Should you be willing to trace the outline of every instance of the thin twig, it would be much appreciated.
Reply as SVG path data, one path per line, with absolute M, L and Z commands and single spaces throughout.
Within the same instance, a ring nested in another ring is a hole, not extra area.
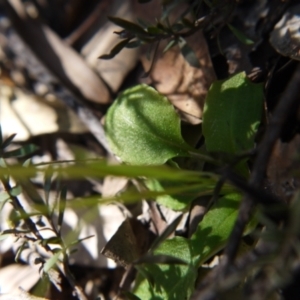
M 23 207 L 17 196 L 13 196 L 10 191 L 12 190 L 12 188 L 10 184 L 7 179 L 2 179 L 1 181 L 5 189 L 10 196 L 11 201 L 12 199 L 12 204 L 16 211 L 18 211 L 23 218 L 24 221 L 26 225 L 32 234 L 39 240 L 43 240 L 43 238 L 40 233 L 35 224 L 29 216 Z M 51 251 L 51 249 L 47 244 L 43 244 L 43 248 L 44 247 L 46 251 Z

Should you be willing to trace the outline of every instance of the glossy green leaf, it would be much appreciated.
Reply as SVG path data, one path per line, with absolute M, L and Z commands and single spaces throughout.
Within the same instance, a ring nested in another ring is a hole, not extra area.
M 126 90 L 116 100 L 107 113 L 105 125 L 106 134 L 112 151 L 124 162 L 139 165 L 156 165 L 163 164 L 168 160 L 174 157 L 181 156 L 189 156 L 189 152 L 193 149 L 182 139 L 180 125 L 180 120 L 174 108 L 167 98 L 158 93 L 155 89 L 146 85 L 142 84 Z
M 235 194 L 230 194 L 219 199 L 217 203 L 210 209 L 203 219 L 194 235 L 189 239 L 181 237 L 177 237 L 164 241 L 154 252 L 155 255 L 169 255 L 181 260 L 185 261 L 187 265 L 144 264 L 144 269 L 151 274 L 154 280 L 153 284 L 149 283 L 142 274 L 139 273 L 134 292 L 140 299 L 155 299 L 159 300 L 170 299 L 189 299 L 194 289 L 197 272 L 198 267 L 223 247 L 230 234 L 237 216 L 237 209 L 240 203 L 241 195 L 237 193 Z
M 207 96 L 203 116 L 203 133 L 205 137 L 206 149 L 211 152 L 223 152 L 233 154 L 237 154 L 254 148 L 254 138 L 261 119 L 263 104 L 263 88 L 262 84 L 254 84 L 247 78 L 245 73 L 242 72 L 226 80 L 218 81 L 212 84 Z
M 235 27 L 229 24 L 227 24 L 229 28 L 232 32 L 237 38 L 239 40 L 243 43 L 247 45 L 251 45 L 255 42 L 250 39 L 242 32 Z

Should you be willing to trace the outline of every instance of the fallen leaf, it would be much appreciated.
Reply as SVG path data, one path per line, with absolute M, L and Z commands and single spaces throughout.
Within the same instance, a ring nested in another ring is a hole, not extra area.
M 87 132 L 86 126 L 80 121 L 78 117 L 73 111 L 58 100 L 48 101 L 32 94 L 26 93 L 16 88 L 13 89 L 14 98 L 13 102 L 3 90 L 12 88 L 3 86 L 1 89 L 1 108 L 0 115 L 3 134 L 8 136 L 12 134 L 17 133 L 14 141 L 23 141 L 32 136 L 56 132 L 82 133 Z
M 288 201 L 290 198 L 300 186 L 299 173 L 297 170 L 299 167 L 297 156 L 299 155 L 300 147 L 300 136 L 296 135 L 290 142 L 284 143 L 279 140 L 276 143 L 271 156 L 270 161 L 268 165 L 267 174 L 270 187 L 272 191 L 277 196 L 286 201 Z
M 22 3 L 18 1 L 11 1 L 5 4 L 14 28 L 44 66 L 68 88 L 76 94 L 80 94 L 88 100 L 103 104 L 107 104 L 111 101 L 110 94 L 107 87 L 98 75 L 89 67 L 81 56 L 74 50 L 70 47 L 53 31 L 49 27 L 42 23 L 37 19 L 33 19 L 28 16 Z M 43 48 L 43 52 L 38 50 Z
M 0 289 L 2 294 L 11 293 L 20 293 L 20 285 L 24 290 L 29 290 L 37 283 L 40 278 L 38 271 L 38 266 L 24 265 L 16 264 L 12 264 L 5 267 L 1 267 L 0 274 Z
M 37 297 L 28 293 L 22 289 L 20 287 L 19 292 L 4 294 L 0 294 L 0 300 L 49 300 L 46 298 Z
M 113 260 L 126 268 L 136 260 L 144 253 L 147 251 L 153 238 L 153 234 L 141 223 L 135 219 L 131 219 L 127 218 L 121 225 L 113 236 L 102 250 L 101 253 L 107 257 L 113 259 Z
M 81 53 L 85 58 L 86 62 L 95 70 L 97 71 L 113 91 L 117 92 L 120 86 L 123 82 L 126 76 L 131 69 L 133 69 L 137 62 L 139 50 L 138 48 L 129 49 L 125 48 L 112 59 L 106 60 L 99 59 L 99 56 L 110 52 L 113 47 L 121 41 L 118 35 L 112 33 L 115 31 L 120 31 L 120 28 L 107 19 L 107 15 L 118 17 L 129 21 L 133 21 L 132 5 L 130 0 L 125 1 L 123 0 L 115 0 L 111 2 L 108 12 L 102 16 L 106 20 L 100 19 L 94 29 L 94 33 L 90 39 L 82 48 Z
M 102 190 L 102 196 L 105 197 L 112 197 L 116 195 L 118 193 L 126 188 L 128 184 L 128 179 L 124 177 L 118 177 L 110 176 L 106 176 L 104 179 Z

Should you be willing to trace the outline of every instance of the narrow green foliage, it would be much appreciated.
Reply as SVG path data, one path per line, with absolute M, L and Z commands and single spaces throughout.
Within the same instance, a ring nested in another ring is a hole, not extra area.
M 22 243 L 22 244 L 18 249 L 15 256 L 15 262 L 18 263 L 19 263 L 19 260 L 23 250 L 27 248 L 28 248 L 28 244 L 26 241 Z
M 164 49 L 163 52 L 164 53 L 171 49 L 173 47 L 177 44 L 177 41 L 175 40 L 171 40 Z
M 181 52 L 181 53 L 186 60 L 192 67 L 199 68 L 201 67 L 200 64 L 199 60 L 194 51 L 187 43 L 182 37 L 179 41 L 179 45 Z
M 2 144 L 1 142 L 1 149 L 3 150 L 8 146 L 10 145 L 16 135 L 17 134 L 13 134 L 11 135 L 7 138 L 6 139 Z M 2 138 L 1 139 L 2 141 Z
M 197 197 L 202 196 L 212 195 L 217 182 L 216 178 L 212 178 L 206 177 L 203 173 L 204 177 L 199 178 L 199 184 L 192 186 L 185 183 L 179 183 L 175 186 L 178 188 L 178 193 L 174 193 L 170 194 L 167 191 L 175 187 L 172 182 L 164 181 L 159 181 L 155 179 L 146 180 L 145 185 L 152 191 L 162 192 L 162 195 L 157 197 L 156 201 L 160 204 L 176 211 L 181 211 L 185 210 L 189 207 L 191 202 Z
M 83 177 L 83 173 L 87 177 L 102 178 L 108 175 L 118 176 L 131 178 L 142 177 L 169 180 L 167 181 L 177 182 L 198 183 L 202 175 L 205 176 L 218 178 L 220 176 L 209 173 L 201 173 L 193 171 L 176 169 L 164 165 L 158 166 L 146 166 L 122 165 L 111 165 L 102 160 L 91 160 L 86 162 L 80 161 L 75 165 L 62 166 L 58 165 L 55 171 L 65 177 L 74 179 Z M 38 172 L 45 172 L 45 169 L 32 165 L 25 168 L 21 165 L 15 165 L 8 168 L 0 168 L 0 176 L 12 176 L 16 178 L 30 178 L 35 177 Z
M 52 256 L 52 257 L 47 260 L 43 267 L 43 271 L 46 273 L 49 272 L 50 269 L 54 267 L 59 260 L 59 259 L 62 254 L 62 253 L 63 252 L 59 251 Z
M 26 156 L 32 154 L 39 148 L 32 144 L 28 144 L 24 146 L 15 150 L 7 151 L 3 154 L 4 159 L 5 158 L 14 157 L 21 157 Z
M 63 221 L 64 215 L 66 204 L 67 189 L 66 186 L 63 186 L 61 190 L 60 195 L 58 208 L 59 206 L 58 222 L 59 230 L 60 232 L 61 228 Z
M 99 58 L 102 59 L 111 59 L 117 55 L 122 49 L 128 45 L 132 38 L 129 38 L 125 39 L 120 42 L 111 50 L 109 54 L 105 54 L 100 56 Z
M 108 19 L 115 24 L 123 28 L 129 32 L 137 35 L 141 35 L 142 36 L 147 35 L 147 32 L 140 26 L 136 24 L 126 20 L 119 18 L 110 16 Z
M 229 24 L 227 24 L 227 25 L 232 32 L 237 38 L 239 40 L 243 43 L 247 45 L 253 45 L 254 43 L 253 41 L 246 36 L 245 35 L 244 33 L 239 30 L 235 27 Z

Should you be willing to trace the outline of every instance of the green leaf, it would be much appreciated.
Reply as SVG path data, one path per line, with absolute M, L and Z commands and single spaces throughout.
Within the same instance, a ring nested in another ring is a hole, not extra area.
M 203 221 L 199 225 L 196 231 L 191 238 L 191 249 L 193 256 L 195 260 L 195 264 L 200 265 L 206 261 L 224 247 L 233 227 L 236 220 L 240 203 L 241 198 L 241 194 L 237 193 L 232 193 L 234 194 L 229 194 L 218 199 L 216 204 L 210 209 L 204 217 Z
M 63 186 L 60 192 L 59 204 L 59 208 L 58 223 L 59 230 L 60 232 L 61 228 L 63 222 L 64 214 L 66 206 L 67 189 L 66 186 Z
M 174 232 L 180 222 L 182 218 L 182 214 L 175 218 L 175 220 L 173 220 L 171 224 L 169 224 L 166 228 L 162 233 L 162 234 L 155 239 L 150 248 L 149 251 L 150 252 L 154 251 L 160 244 L 170 236 L 170 234 Z
M 32 144 L 28 144 L 18 149 L 5 152 L 3 155 L 4 158 L 15 157 L 20 157 L 25 156 L 31 154 L 37 150 L 39 148 L 36 145 Z
M 111 50 L 109 54 L 105 54 L 100 56 L 99 58 L 102 59 L 111 59 L 117 55 L 124 47 L 126 47 L 132 38 L 128 38 L 124 40 L 123 40 L 119 43 Z
M 29 197 L 33 203 L 40 205 L 43 207 L 45 206 L 45 203 L 43 199 L 32 182 L 27 178 L 19 178 L 19 183 L 22 188 L 22 189 Z
M 174 185 L 172 182 L 163 181 L 159 181 L 155 179 L 148 179 L 145 183 L 148 188 L 152 191 L 162 192 L 165 191 L 165 195 L 157 196 L 156 202 L 160 204 L 176 211 L 182 211 L 188 208 L 191 202 L 198 196 L 212 195 L 217 181 L 213 178 L 204 178 L 199 179 L 199 185 L 195 186 L 194 189 L 186 189 L 187 184 L 179 182 L 176 186 L 178 188 L 182 187 L 182 189 L 178 189 L 178 193 L 167 194 L 168 189 L 175 186 Z
M 153 26 L 149 26 L 147 29 L 147 32 L 152 35 L 156 35 L 163 34 L 164 32 L 163 30 L 157 27 Z
M 194 290 L 198 267 L 206 261 L 223 247 L 231 232 L 237 216 L 237 209 L 240 203 L 241 195 L 237 193 L 227 195 L 219 199 L 217 203 L 210 209 L 203 219 L 194 235 L 189 239 L 181 237 L 176 237 L 165 241 L 154 251 L 154 255 L 162 255 L 171 256 L 187 263 L 186 265 L 145 264 L 143 268 L 147 271 L 154 280 L 151 285 L 140 272 L 134 290 L 135 295 L 142 299 L 155 299 L 159 300 L 170 299 L 188 299 Z
M 115 24 L 125 29 L 131 33 L 138 35 L 141 35 L 144 36 L 149 34 L 140 26 L 136 24 L 126 20 L 120 18 L 114 17 L 109 16 L 108 19 Z
M 8 168 L 2 167 L 0 169 L 0 176 L 12 176 L 20 180 L 24 178 L 28 179 L 36 176 L 38 172 L 47 172 L 46 168 L 41 170 L 42 164 L 45 168 L 48 165 L 57 165 L 55 172 L 64 176 L 75 179 L 76 178 L 82 178 L 83 174 L 87 177 L 99 178 L 103 178 L 104 176 L 111 175 L 131 178 L 142 177 L 161 179 L 176 182 L 182 182 L 195 183 L 199 182 L 201 176 L 207 177 L 206 176 L 219 178 L 219 176 L 209 173 L 204 172 L 200 173 L 195 171 L 182 170 L 169 167 L 165 165 L 155 166 L 147 166 L 147 169 L 143 166 L 125 165 L 109 165 L 106 161 L 99 159 L 94 159 L 87 161 L 78 161 L 78 165 L 73 165 L 74 161 L 71 161 L 72 165 L 64 166 L 58 166 L 66 162 L 54 162 L 35 165 L 31 165 L 25 168 L 21 165 L 13 165 Z M 4 166 L 4 161 L 0 159 L 0 163 Z
M 134 291 L 134 294 L 141 299 L 171 300 L 180 299 L 189 299 L 194 289 L 195 281 L 197 277 L 197 268 L 193 266 L 192 262 L 193 260 L 189 242 L 187 239 L 180 237 L 176 237 L 165 241 L 155 252 L 156 255 L 166 255 L 174 257 L 186 262 L 186 265 L 176 265 L 172 264 L 168 265 L 162 264 L 145 264 L 143 268 L 144 269 L 152 274 L 154 279 L 154 286 L 152 287 L 148 281 L 139 273 Z
M 180 130 L 180 120 L 175 110 L 167 98 L 158 93 L 155 89 L 143 84 L 128 89 L 119 96 L 109 110 L 106 117 L 105 128 L 108 140 L 112 151 L 124 162 L 139 165 L 156 165 L 163 164 L 168 160 L 174 157 L 181 156 L 189 156 L 189 153 L 192 149 L 182 138 Z
M 18 249 L 15 256 L 15 262 L 18 263 L 20 259 L 20 257 L 22 253 L 23 250 L 27 248 L 28 248 L 28 242 L 26 241 L 22 243 L 22 244 Z
M 13 134 L 11 135 L 7 138 L 5 139 L 1 145 L 1 149 L 5 149 L 6 147 L 10 145 L 16 135 L 17 134 Z
M 58 252 L 54 254 L 51 258 L 47 260 L 43 267 L 44 272 L 46 273 L 55 265 L 56 265 L 57 262 L 62 253 L 63 252 L 59 251 Z
M 232 32 L 237 38 L 239 40 L 243 43 L 247 45 L 251 45 L 254 44 L 254 41 L 253 41 L 246 36 L 244 35 L 245 34 L 233 26 L 229 24 L 227 24 L 227 25 Z
M 263 106 L 263 84 L 253 84 L 247 77 L 245 73 L 242 72 L 226 80 L 218 81 L 212 84 L 207 96 L 204 108 L 203 119 L 203 123 L 202 127 L 206 145 L 206 149 L 211 152 L 223 152 L 233 154 L 238 154 L 244 151 L 251 150 L 254 146 L 254 140 L 261 118 Z
M 179 43 L 178 42 L 181 52 L 181 53 L 185 59 L 192 67 L 199 68 L 201 67 L 199 61 L 199 60 L 194 51 L 186 42 L 183 38 L 180 38 Z
M 22 192 L 22 187 L 19 185 L 14 186 L 10 191 L 9 190 L 10 195 L 15 196 L 17 196 L 21 194 Z
M 18 196 L 22 191 L 22 187 L 20 185 L 16 185 L 18 186 L 14 186 L 9 192 L 6 191 L 2 191 L 4 192 L 0 193 L 0 203 L 3 202 L 7 201 L 12 196 Z
M 164 53 L 171 49 L 173 47 L 177 44 L 177 41 L 174 39 L 172 39 L 167 45 L 164 49 L 163 52 Z
M 126 45 L 126 48 L 136 48 L 138 47 L 143 43 L 139 40 L 135 40 L 130 42 Z
M 134 264 L 152 263 L 153 264 L 181 264 L 186 265 L 187 263 L 181 259 L 177 258 L 173 257 L 175 256 L 165 255 L 148 255 L 150 254 L 141 257 L 141 258 L 134 262 Z
M 121 291 L 121 296 L 125 298 L 123 299 L 130 300 L 141 300 L 140 298 L 131 293 L 127 291 Z
M 10 196 L 8 192 L 4 191 L 5 192 L 1 192 L 0 197 L 0 203 L 3 202 L 8 201 L 6 200 L 10 199 Z

